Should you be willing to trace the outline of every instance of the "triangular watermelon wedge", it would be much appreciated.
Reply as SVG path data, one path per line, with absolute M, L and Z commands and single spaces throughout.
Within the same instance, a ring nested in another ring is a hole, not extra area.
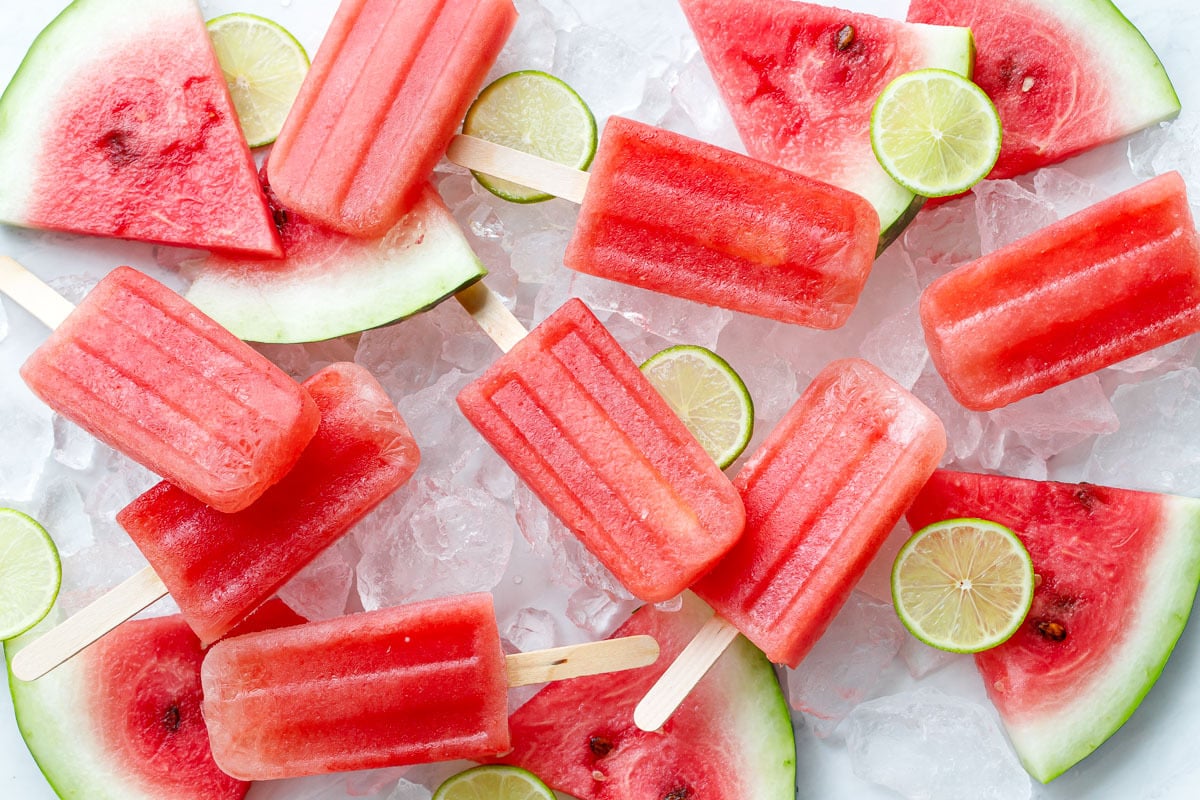
M 1139 31 L 1107 0 L 933 0 L 911 0 L 907 17 L 912 22 L 971 27 L 978 48 L 974 79 L 994 101 L 1004 127 L 1001 154 L 989 177 L 994 179 L 1009 178 L 1058 161 L 1175 116 L 1180 110 L 1180 102 L 1161 63 Z
M 640 669 L 549 684 L 510 717 L 513 751 L 499 760 L 531 770 L 552 787 L 584 800 L 790 800 L 795 797 L 796 753 L 789 711 L 772 667 L 760 651 L 739 636 L 658 733 L 638 730 L 632 719 L 635 705 L 713 613 L 695 596 L 686 592 L 681 612 L 667 612 L 648 606 L 639 609 L 613 636 L 649 634 L 659 642 L 661 653 L 655 665 Z
M 749 155 L 855 192 L 871 201 L 881 218 L 881 249 L 891 242 L 915 216 L 923 201 L 891 179 L 878 164 L 869 142 L 870 114 L 877 96 L 893 78 L 912 70 L 937 66 L 970 77 L 973 57 L 972 33 L 966 28 L 919 25 L 792 0 L 681 0 L 682 6 Z
M 951 517 L 980 517 L 1012 527 L 1030 552 L 1038 581 L 1031 610 L 1021 628 L 1004 644 L 975 656 L 978 669 L 1024 767 L 1039 781 L 1049 782 L 1097 748 L 1126 721 L 1155 682 L 1185 626 L 1200 580 L 1200 500 L 1093 485 L 1048 482 L 941 470 L 933 476 L 907 513 L 913 529 Z
M 23 226 L 208 249 L 241 251 L 280 257 L 281 246 L 202 18 L 194 0 L 75 0 L 35 40 L 0 101 L 0 221 Z

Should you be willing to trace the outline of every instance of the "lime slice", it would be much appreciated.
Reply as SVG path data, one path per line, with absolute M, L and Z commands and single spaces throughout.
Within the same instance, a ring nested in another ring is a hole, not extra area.
M 231 13 L 209 20 L 207 27 L 245 137 L 252 148 L 272 143 L 279 133 L 309 68 L 309 59 L 302 45 L 285 29 L 273 21 L 248 13 Z
M 21 634 L 35 625 L 48 613 L 58 594 L 61 583 L 61 564 L 56 547 L 44 528 L 31 517 L 12 509 L 0 508 L 0 640 L 8 639 Z
M 984 178 L 996 163 L 1001 148 L 1001 124 L 994 104 L 976 84 L 953 72 L 939 69 L 924 69 L 901 75 L 888 84 L 878 98 L 872 110 L 870 129 L 872 147 L 880 164 L 893 179 L 910 191 L 928 197 L 952 195 L 966 191 Z
M 933 647 L 954 652 L 974 653 L 993 647 L 1008 639 L 1020 626 L 1031 606 L 1036 579 L 1029 554 L 1013 531 L 996 523 L 979 519 L 951 519 L 929 525 L 913 535 L 896 556 L 892 573 L 892 593 L 898 617 L 914 636 Z
M 464 133 L 582 170 L 590 165 L 596 149 L 598 134 L 595 120 L 589 108 L 575 91 L 560 79 L 542 71 L 526 70 L 504 75 L 485 87 L 468 110 L 463 126 Z M 551 199 L 552 195 L 514 183 L 473 171 L 474 176 L 486 189 L 505 200 L 521 203 L 532 203 Z
M 744 383 L 732 367 L 721 357 L 704 347 L 692 345 L 677 345 L 658 352 L 641 365 L 642 371 L 722 470 L 731 464 L 744 450 L 752 435 L 754 414 L 752 400 Z
M 473 768 L 452 776 L 440 785 L 434 793 L 432 800 L 555 800 L 555 795 L 536 775 L 518 767 L 489 765 Z

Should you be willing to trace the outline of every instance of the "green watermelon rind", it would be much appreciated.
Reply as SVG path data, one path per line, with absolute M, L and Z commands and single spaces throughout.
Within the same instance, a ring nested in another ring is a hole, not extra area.
M 1200 500 L 1175 496 L 1164 496 L 1164 528 L 1156 539 L 1159 543 L 1145 571 L 1146 592 L 1135 615 L 1136 624 L 1109 665 L 1101 670 L 1101 677 L 1080 691 L 1071 703 L 1054 712 L 1040 715 L 1037 719 L 1005 720 L 1005 727 L 1022 764 L 1033 777 L 1046 784 L 1089 755 L 1124 724 L 1156 682 L 1185 627 L 1200 583 Z
M 788 704 L 780 686 L 774 667 L 762 652 L 743 636 L 738 636 L 721 658 L 733 662 L 741 672 L 740 676 L 730 679 L 726 685 L 737 688 L 741 695 L 733 706 L 734 729 L 739 731 L 743 751 L 747 756 L 747 773 L 758 782 L 747 796 L 762 800 L 791 800 L 795 797 L 796 767 L 795 733 Z
M 118 770 L 104 758 L 105 733 L 91 728 L 89 718 L 80 712 L 86 701 L 86 652 L 60 666 L 48 675 L 31 682 L 21 681 L 12 674 L 11 663 L 17 652 L 60 621 L 63 615 L 57 606 L 38 626 L 25 634 L 3 643 L 10 690 L 18 728 L 38 767 L 57 795 L 64 800 L 151 800 L 140 784 Z
M 439 202 L 432 190 L 420 201 L 423 232 L 418 243 L 404 247 L 383 262 L 351 256 L 297 276 L 271 269 L 271 265 L 258 269 L 254 261 L 245 261 L 245 270 L 205 269 L 203 260 L 183 267 L 193 280 L 184 297 L 243 340 L 264 343 L 293 343 L 321 341 L 389 324 L 427 310 L 488 274 L 449 211 Z

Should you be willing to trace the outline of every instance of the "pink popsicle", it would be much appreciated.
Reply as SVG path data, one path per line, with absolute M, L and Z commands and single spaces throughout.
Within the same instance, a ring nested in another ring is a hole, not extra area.
M 217 512 L 165 481 L 148 490 L 119 512 L 117 518 L 146 557 L 201 640 L 208 644 L 224 635 L 351 526 L 410 477 L 418 465 L 419 451 L 406 425 L 382 388 L 367 371 L 353 364 L 341 363 L 327 367 L 302 384 L 320 408 L 321 426 L 293 469 L 251 506 L 235 514 Z
M 517 15 L 511 0 L 343 0 L 269 157 L 272 188 L 287 207 L 338 231 L 359 236 L 380 236 L 395 223 L 417 197 L 511 32 Z
M 23 379 L 49 406 L 99 438 L 214 508 L 231 512 L 247 507 L 291 469 L 318 427 L 319 413 L 310 396 L 280 369 L 165 286 L 130 267 L 119 267 L 108 274 L 20 368 Z
M 612 336 L 581 301 L 572 298 L 460 393 L 458 401 L 463 413 L 541 499 L 635 596 L 653 602 L 672 598 L 707 570 L 741 535 L 745 516 L 736 490 Z
M 1200 240 L 1194 226 L 1182 177 L 1173 171 L 1126 190 L 949 273 L 930 284 L 922 295 L 919 312 L 932 359 L 953 395 L 967 408 L 990 411 L 1200 330 Z

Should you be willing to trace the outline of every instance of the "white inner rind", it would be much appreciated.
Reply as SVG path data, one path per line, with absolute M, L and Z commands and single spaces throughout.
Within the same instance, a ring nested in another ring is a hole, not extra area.
M 182 29 L 193 30 L 204 22 L 193 0 L 77 0 L 45 28 L 32 45 L 0 102 L 0 220 L 18 225 L 27 224 L 33 191 L 38 188 L 37 173 L 48 157 L 43 148 L 50 139 L 49 130 L 60 124 L 58 109 L 64 93 L 75 90 L 74 76 L 102 74 L 112 53 L 143 47 L 145 38 Z
M 1045 784 L 1095 750 L 1125 722 L 1155 682 L 1187 622 L 1200 579 L 1200 500 L 1166 495 L 1164 499 L 1164 528 L 1143 577 L 1143 592 L 1128 635 L 1109 656 L 1107 663 L 1095 665 L 1090 684 L 1081 687 L 1070 703 L 1028 719 L 1005 719 L 1005 726 L 1020 759 L 1031 775 Z

